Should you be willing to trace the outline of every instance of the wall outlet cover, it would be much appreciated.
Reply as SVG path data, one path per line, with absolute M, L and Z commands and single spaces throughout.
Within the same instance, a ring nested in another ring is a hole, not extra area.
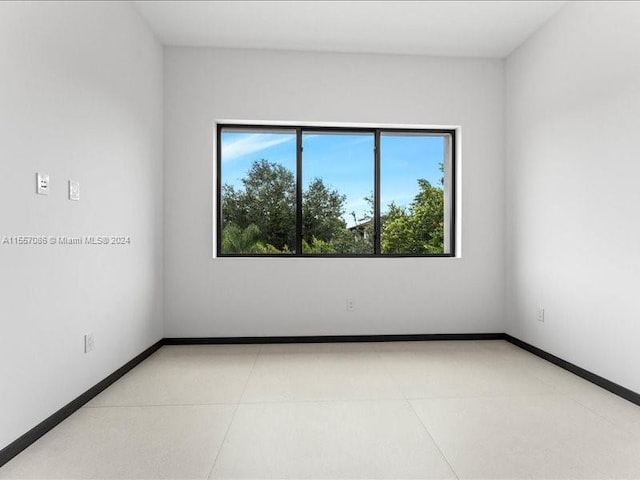
M 347 298 L 346 303 L 346 307 L 347 311 L 352 312 L 355 310 L 355 302 L 353 298 Z
M 48 174 L 36 173 L 36 180 L 37 184 L 36 193 L 42 195 L 48 195 L 50 187 L 50 179 Z

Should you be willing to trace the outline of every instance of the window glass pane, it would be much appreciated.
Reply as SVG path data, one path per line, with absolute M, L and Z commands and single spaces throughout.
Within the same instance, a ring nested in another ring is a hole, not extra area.
M 380 140 L 380 188 L 381 210 L 381 254 L 450 254 L 450 237 L 449 212 L 451 207 L 449 181 L 451 168 L 450 153 L 450 135 L 407 133 L 382 133 Z
M 303 252 L 314 254 L 373 254 L 373 206 L 374 176 L 374 135 L 370 133 L 350 133 L 304 132 L 303 137 L 303 160 L 302 164 L 303 192 L 302 210 L 303 216 Z
M 295 254 L 296 219 L 296 130 L 266 130 L 232 128 L 222 130 L 220 136 L 221 158 L 220 171 L 222 188 L 221 193 L 221 254 Z

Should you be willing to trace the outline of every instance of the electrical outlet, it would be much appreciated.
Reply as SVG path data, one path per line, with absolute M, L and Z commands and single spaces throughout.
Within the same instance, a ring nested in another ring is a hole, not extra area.
M 544 308 L 540 307 L 538 307 L 537 312 L 537 317 L 536 317 L 539 322 L 544 322 L 545 320 L 545 312 Z
M 49 195 L 50 180 L 49 175 L 45 174 L 37 173 L 36 176 L 36 193 L 42 195 Z
M 94 337 L 93 333 L 89 333 L 84 335 L 84 352 L 85 354 L 91 352 L 94 348 Z
M 353 312 L 355 309 L 355 303 L 353 298 L 347 298 L 346 301 L 346 310 L 350 312 Z

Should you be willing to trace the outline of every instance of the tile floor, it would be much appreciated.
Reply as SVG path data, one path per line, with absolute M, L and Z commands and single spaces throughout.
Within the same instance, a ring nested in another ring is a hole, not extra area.
M 640 408 L 504 341 L 462 341 L 458 342 L 421 342 L 231 346 L 166 346 L 2 468 L 0 479 L 311 479 L 520 479 L 640 479 Z

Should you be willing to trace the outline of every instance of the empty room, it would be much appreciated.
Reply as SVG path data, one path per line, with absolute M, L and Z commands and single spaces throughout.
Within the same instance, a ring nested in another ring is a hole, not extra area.
M 243 1 L 122 1 L 0 1 L 0 479 L 640 479 L 640 165 L 635 144 L 640 132 L 640 1 Z

